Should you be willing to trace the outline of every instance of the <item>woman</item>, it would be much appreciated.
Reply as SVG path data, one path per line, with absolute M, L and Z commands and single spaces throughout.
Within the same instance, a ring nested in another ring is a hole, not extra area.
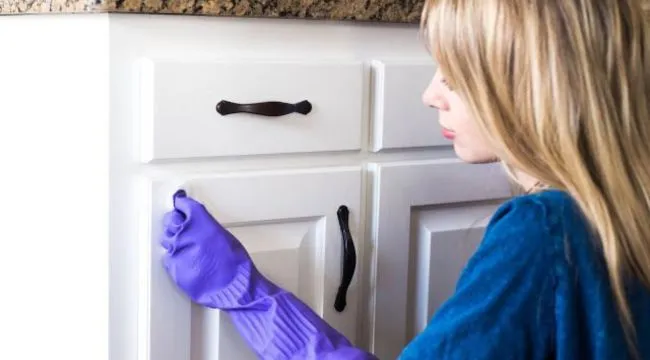
M 400 359 L 650 359 L 650 155 L 650 26 L 644 18 L 641 0 L 429 0 L 424 8 L 422 28 L 440 68 L 423 97 L 426 104 L 440 110 L 440 123 L 453 138 L 456 155 L 468 163 L 500 161 L 526 192 L 501 206 L 490 221 L 481 244 L 462 273 L 456 291 L 430 321 L 426 329 L 405 348 Z M 374 356 L 356 348 L 295 297 L 260 275 L 241 244 L 209 215 L 203 206 L 180 191 L 175 196 L 175 209 L 166 215 L 164 245 L 168 251 L 163 264 L 176 284 L 196 303 L 228 312 L 244 338 L 262 359 L 370 359 Z

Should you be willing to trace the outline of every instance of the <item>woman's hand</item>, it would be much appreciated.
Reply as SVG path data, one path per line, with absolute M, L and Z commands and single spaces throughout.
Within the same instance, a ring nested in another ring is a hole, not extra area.
M 237 239 L 211 216 L 204 205 L 189 197 L 183 190 L 178 190 L 173 197 L 174 209 L 164 215 L 164 228 L 161 244 L 166 250 L 163 260 L 164 267 L 178 287 L 195 302 L 208 307 L 222 309 L 229 309 L 245 306 L 259 296 L 264 296 L 279 289 L 263 277 L 256 269 L 247 251 Z

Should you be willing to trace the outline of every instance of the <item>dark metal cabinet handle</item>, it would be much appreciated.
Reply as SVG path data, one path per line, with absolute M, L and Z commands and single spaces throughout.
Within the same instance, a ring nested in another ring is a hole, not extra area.
M 354 275 L 356 264 L 356 253 L 352 237 L 350 233 L 348 222 L 349 214 L 349 210 L 345 205 L 341 205 L 337 211 L 337 215 L 342 236 L 343 245 L 342 268 L 343 266 L 341 283 L 338 289 L 334 305 L 335 310 L 342 312 L 346 306 L 346 297 L 348 288 Z
M 241 104 L 223 100 L 221 100 L 216 106 L 216 111 L 222 115 L 227 115 L 241 112 L 267 116 L 281 116 L 293 113 L 299 113 L 305 115 L 311 112 L 312 106 L 310 102 L 306 100 L 293 104 L 275 101 L 255 103 L 245 104 Z

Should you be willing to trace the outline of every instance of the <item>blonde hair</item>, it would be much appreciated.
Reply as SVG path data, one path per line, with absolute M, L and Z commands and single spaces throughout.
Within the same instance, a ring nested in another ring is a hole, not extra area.
M 650 26 L 648 22 L 648 1 L 634 0 L 428 0 L 424 8 L 421 26 L 430 49 L 447 81 L 465 102 L 488 140 L 504 163 L 533 176 L 549 186 L 566 191 L 573 197 L 590 223 L 601 244 L 619 314 L 632 352 L 636 354 L 634 325 L 625 290 L 628 279 L 633 276 L 650 289 Z

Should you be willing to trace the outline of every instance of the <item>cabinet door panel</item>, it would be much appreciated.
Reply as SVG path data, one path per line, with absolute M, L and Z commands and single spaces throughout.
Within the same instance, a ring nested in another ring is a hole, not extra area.
M 409 294 L 407 339 L 411 339 L 425 328 L 432 316 L 455 290 L 457 281 L 462 270 L 482 239 L 487 222 L 500 203 L 488 201 L 456 204 L 449 206 L 429 206 L 412 209 L 411 242 L 409 277 Z
M 171 194 L 179 187 L 185 188 L 191 196 L 204 203 L 209 211 L 230 231 L 239 239 L 249 252 L 260 271 L 273 281 L 295 294 L 328 322 L 354 342 L 357 329 L 358 299 L 357 271 L 348 292 L 348 305 L 340 314 L 332 307 L 340 281 L 342 240 L 336 213 L 340 205 L 346 205 L 350 212 L 350 226 L 358 256 L 358 269 L 362 260 L 363 236 L 358 231 L 358 218 L 360 210 L 361 170 L 354 168 L 346 168 L 192 177 L 181 179 L 148 181 L 148 199 L 143 202 L 151 215 L 143 224 L 142 281 L 148 284 L 141 293 L 140 347 L 142 360 L 186 360 L 255 359 L 225 314 L 217 310 L 205 308 L 191 303 L 173 284 L 160 264 L 162 250 L 158 244 L 162 215 L 171 208 Z
M 449 284 L 454 282 L 457 270 L 468 256 L 477 238 L 476 234 L 470 234 L 466 244 L 448 245 L 454 243 L 454 232 L 469 229 L 476 214 L 468 212 L 478 202 L 503 199 L 511 195 L 511 189 L 501 168 L 496 165 L 468 165 L 456 159 L 375 164 L 371 167 L 375 175 L 372 239 L 375 249 L 372 261 L 375 269 L 373 297 L 374 301 L 369 335 L 371 348 L 379 358 L 396 358 L 407 343 L 417 324 L 415 319 L 426 318 L 440 300 L 449 290 Z M 418 313 L 408 307 L 417 299 L 427 308 Z M 440 265 L 445 270 L 433 278 L 426 276 Z M 431 260 L 427 263 L 426 254 L 419 254 L 420 248 L 424 251 L 429 251 Z M 433 263 L 443 257 L 451 264 Z M 461 206 L 462 210 L 445 210 L 450 207 Z M 441 289 L 433 288 L 441 285 Z

